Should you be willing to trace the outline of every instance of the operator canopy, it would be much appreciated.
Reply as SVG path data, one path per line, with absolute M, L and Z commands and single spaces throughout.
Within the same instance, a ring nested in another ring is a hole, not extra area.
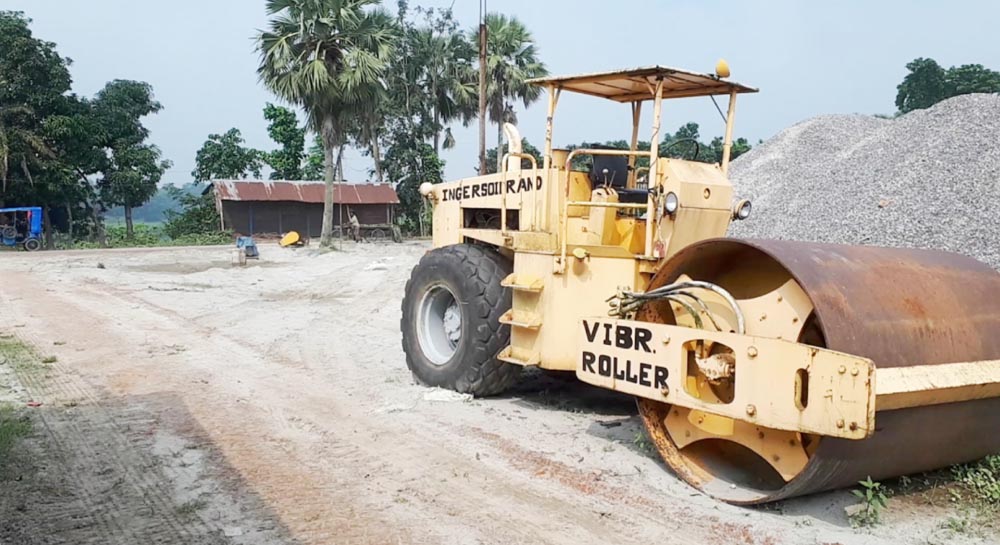
M 747 86 L 713 75 L 688 71 L 658 65 L 654 66 L 598 73 L 530 79 L 528 83 L 544 86 L 554 86 L 561 89 L 613 100 L 621 103 L 651 100 L 655 98 L 655 86 L 658 79 L 663 81 L 662 99 L 720 95 L 727 95 L 734 91 L 738 93 L 756 93 L 758 89 Z

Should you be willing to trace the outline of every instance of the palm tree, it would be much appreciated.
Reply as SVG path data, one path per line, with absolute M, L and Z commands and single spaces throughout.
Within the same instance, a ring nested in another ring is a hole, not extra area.
M 321 246 L 330 247 L 333 241 L 333 217 L 334 167 L 341 159 L 334 160 L 334 149 L 342 150 L 349 135 L 345 124 L 353 114 L 366 108 L 373 108 L 371 87 L 380 85 L 393 45 L 395 34 L 391 19 L 386 12 L 376 7 L 380 0 L 268 0 L 266 6 L 268 15 L 272 16 L 268 30 L 258 34 L 258 45 L 261 57 L 258 73 L 265 86 L 281 98 L 305 109 L 311 127 L 323 141 L 326 185 Z
M 435 153 L 440 153 L 443 135 L 444 139 L 443 145 L 447 149 L 454 145 L 454 139 L 447 124 L 460 119 L 466 124 L 475 118 L 477 85 L 475 72 L 472 65 L 474 50 L 461 33 L 444 31 L 439 33 L 436 28 L 428 27 L 417 30 L 415 34 L 416 49 L 423 63 L 422 79 L 429 98 L 433 127 L 433 141 Z
M 545 66 L 538 58 L 538 53 L 531 34 L 520 20 L 514 17 L 496 13 L 486 14 L 487 38 L 487 107 L 490 120 L 497 124 L 498 173 L 500 171 L 502 156 L 501 149 L 503 138 L 502 126 L 504 122 L 516 122 L 516 116 L 514 112 L 514 102 L 519 101 L 526 107 L 539 98 L 542 92 L 539 87 L 524 83 L 527 79 L 546 76 L 548 72 Z M 478 28 L 469 36 L 477 41 Z

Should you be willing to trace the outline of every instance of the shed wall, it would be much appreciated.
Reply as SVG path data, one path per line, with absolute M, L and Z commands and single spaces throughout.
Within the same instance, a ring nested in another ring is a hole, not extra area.
M 322 204 L 287 201 L 223 201 L 222 206 L 226 228 L 242 234 L 280 234 L 293 230 L 311 237 L 319 237 L 321 233 L 323 208 Z M 342 225 L 340 214 L 343 207 L 344 218 L 348 218 L 348 209 L 353 210 L 361 224 L 383 224 L 390 223 L 392 218 L 391 204 L 373 204 L 371 205 L 334 206 L 334 226 Z

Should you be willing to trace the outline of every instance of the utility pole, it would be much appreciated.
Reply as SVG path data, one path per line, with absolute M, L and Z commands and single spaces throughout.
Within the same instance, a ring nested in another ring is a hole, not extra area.
M 479 50 L 479 174 L 483 175 L 487 172 L 486 167 L 486 108 L 487 96 L 486 92 L 487 78 L 487 27 L 485 18 L 486 16 L 486 0 L 480 0 Z

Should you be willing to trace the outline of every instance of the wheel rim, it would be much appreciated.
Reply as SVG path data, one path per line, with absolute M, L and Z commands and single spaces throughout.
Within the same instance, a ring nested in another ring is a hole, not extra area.
M 773 500 L 799 476 L 805 472 L 821 441 L 818 436 L 768 428 L 642 398 L 638 400 L 640 414 L 647 431 L 665 462 L 684 480 L 718 499 L 737 504 L 753 504 Z M 705 272 L 707 266 L 689 265 L 695 276 L 720 284 L 733 292 L 745 315 L 764 316 L 761 305 L 768 305 L 768 319 L 752 320 L 747 324 L 747 334 L 768 338 L 791 339 L 814 346 L 824 347 L 822 331 L 814 315 L 811 301 L 799 283 L 785 270 L 761 255 L 740 256 L 745 267 L 758 273 L 750 281 L 736 265 Z M 638 315 L 639 320 L 696 327 L 679 306 L 671 304 L 647 305 Z M 684 380 L 696 393 L 695 397 L 708 400 L 725 398 L 726 388 L 719 390 L 704 378 L 694 373 Z M 735 330 L 735 316 L 716 311 L 715 316 L 723 330 Z M 775 300 L 785 302 L 787 308 L 768 303 Z
M 417 315 L 418 321 L 417 326 L 418 340 L 423 353 L 432 364 L 439 366 L 446 364 L 454 355 L 461 339 L 462 329 L 462 313 L 461 308 L 453 293 L 446 287 L 442 285 L 436 285 L 427 290 L 420 301 Z

